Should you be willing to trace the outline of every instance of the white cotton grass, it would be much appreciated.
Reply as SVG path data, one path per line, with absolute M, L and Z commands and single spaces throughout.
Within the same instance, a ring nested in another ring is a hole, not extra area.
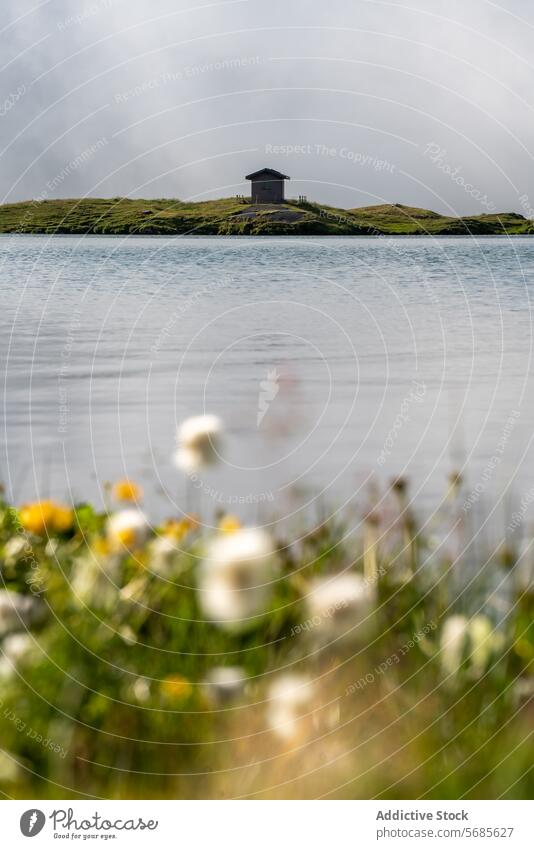
M 254 623 L 254 618 L 265 612 L 271 598 L 273 589 L 272 582 L 276 574 L 276 568 L 274 548 L 270 537 L 264 530 L 252 528 L 239 530 L 229 535 L 217 536 L 210 544 L 200 571 L 199 592 L 199 603 L 205 615 L 222 627 L 230 629 L 245 629 Z
M 208 697 L 214 704 L 220 704 L 235 698 L 242 693 L 247 676 L 242 667 L 234 666 L 223 667 L 219 666 L 211 669 L 205 679 L 205 685 Z
M 1 643 L 0 666 L 0 679 L 4 681 L 14 677 L 15 673 L 15 669 L 18 664 L 28 658 L 32 653 L 35 653 L 36 645 L 32 636 L 28 633 L 13 633 L 5 637 Z
M 1 646 L 3 655 L 9 659 L 12 663 L 17 663 L 27 657 L 36 646 L 34 639 L 29 633 L 16 633 L 8 636 L 4 639 Z
M 142 677 L 138 677 L 133 684 L 131 688 L 132 694 L 138 703 L 143 704 L 147 702 L 150 698 L 151 690 L 150 683 L 151 683 L 149 679 Z
M 346 631 L 349 636 L 360 631 L 362 625 L 369 626 L 372 622 L 372 613 L 375 601 L 376 589 L 374 585 L 369 585 L 362 575 L 350 571 L 341 574 L 318 578 L 312 581 L 306 599 L 306 608 L 308 613 L 307 630 Z
M 4 544 L 3 555 L 4 560 L 10 564 L 14 564 L 24 552 L 26 548 L 30 548 L 29 544 L 26 538 L 22 536 L 13 536 Z
M 220 451 L 223 429 L 223 423 L 217 415 L 207 414 L 188 418 L 180 425 L 177 431 L 177 449 L 174 455 L 174 464 L 181 470 L 189 474 L 197 470 L 215 463 L 218 459 Z
M 267 723 L 272 732 L 283 741 L 288 742 L 292 741 L 306 733 L 304 717 L 313 713 L 313 701 L 315 694 L 315 686 L 309 678 L 303 675 L 294 673 L 286 673 L 277 678 L 271 685 L 268 691 L 268 701 L 266 715 Z
M 113 547 L 118 548 L 123 547 L 130 550 L 140 547 L 145 541 L 149 533 L 150 527 L 149 523 L 145 515 L 141 511 L 134 509 L 127 509 L 113 513 L 108 519 L 106 526 L 106 533 L 109 541 Z

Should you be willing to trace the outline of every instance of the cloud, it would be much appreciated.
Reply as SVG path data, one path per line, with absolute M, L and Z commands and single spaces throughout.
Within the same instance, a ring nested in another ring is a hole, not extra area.
M 528 2 L 508 2 L 505 8 L 485 0 L 462 3 L 332 0 L 327 5 L 301 0 L 218 2 L 123 0 L 89 0 L 75 7 L 67 0 L 20 4 L 20 0 L 4 0 L 4 28 L 0 36 L 4 66 L 0 78 L 0 117 L 2 157 L 0 196 L 4 202 L 39 196 L 121 195 L 195 198 L 229 195 L 248 190 L 243 175 L 265 164 L 291 174 L 290 193 L 348 207 L 381 202 L 400 202 L 463 214 L 486 212 L 481 196 L 496 209 L 522 211 L 520 196 L 534 198 L 532 77 L 534 12 Z M 67 167 L 95 144 L 99 150 L 73 170 Z M 441 151 L 439 161 L 428 154 L 430 144 Z

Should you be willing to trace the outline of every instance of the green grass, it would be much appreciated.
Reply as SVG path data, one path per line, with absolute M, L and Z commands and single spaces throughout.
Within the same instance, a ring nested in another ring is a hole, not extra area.
M 278 205 L 254 206 L 235 199 L 224 199 L 192 203 L 169 199 L 138 199 L 116 198 L 107 199 L 88 198 L 22 202 L 0 206 L 0 233 L 88 234 L 191 235 L 457 235 L 530 234 L 534 232 L 534 224 L 517 213 L 508 213 L 460 218 L 446 217 L 431 211 L 399 205 L 380 205 L 347 210 L 311 203 L 299 204 L 291 201 Z

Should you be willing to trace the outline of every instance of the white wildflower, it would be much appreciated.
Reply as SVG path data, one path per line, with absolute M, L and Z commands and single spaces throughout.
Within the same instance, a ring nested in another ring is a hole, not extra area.
M 174 462 L 177 467 L 185 472 L 190 473 L 198 469 L 216 462 L 220 451 L 221 439 L 223 428 L 222 420 L 214 415 L 203 415 L 189 418 L 182 423 L 177 432 L 177 450 L 174 456 Z
M 272 581 L 274 577 L 274 554 L 271 539 L 264 531 L 257 529 L 243 529 L 230 535 L 217 537 L 210 546 L 201 571 L 199 601 L 203 610 L 208 617 L 223 626 L 231 628 L 243 628 L 250 624 L 253 618 L 265 611 L 272 594 Z
M 288 673 L 275 680 L 269 689 L 268 696 L 269 702 L 267 708 L 267 722 L 273 732 L 283 740 L 288 741 L 295 738 L 303 729 L 302 714 L 312 713 L 312 702 L 315 691 L 313 683 L 306 677 L 298 674 Z
M 148 568 L 153 572 L 162 576 L 167 576 L 171 574 L 179 549 L 174 541 L 164 536 L 160 536 L 151 542 L 149 549 L 149 558 Z
M 375 587 L 369 585 L 361 575 L 353 573 L 345 573 L 314 580 L 311 585 L 309 594 L 306 598 L 306 604 L 310 619 L 311 627 L 325 628 L 330 631 L 332 627 L 344 628 L 350 633 L 354 633 L 353 629 L 363 623 L 368 625 L 375 598 Z
M 477 615 L 469 622 L 470 654 L 470 663 L 473 674 L 477 677 L 483 674 L 490 660 L 495 653 L 501 649 L 504 642 L 504 638 L 501 632 L 497 631 L 490 620 L 485 615 Z
M 16 562 L 23 553 L 26 547 L 30 548 L 29 544 L 23 536 L 13 536 L 8 540 L 4 546 L 3 555 L 5 560 L 12 563 Z
M 118 598 L 118 588 L 120 565 L 120 558 L 116 556 L 99 556 L 93 551 L 89 551 L 76 560 L 74 564 L 71 579 L 71 588 L 75 601 L 78 605 L 110 610 L 116 605 Z
M 148 679 L 141 677 L 137 678 L 132 687 L 132 691 L 135 698 L 139 703 L 144 703 L 148 701 L 150 697 L 150 682 Z
M 215 702 L 222 702 L 236 697 L 242 691 L 246 677 L 244 670 L 240 667 L 232 666 L 234 667 L 216 667 L 210 670 L 205 680 L 208 696 Z
M 133 509 L 126 509 L 115 513 L 110 516 L 107 521 L 106 530 L 108 538 L 115 547 L 119 546 L 123 546 L 128 549 L 136 548 L 142 545 L 148 535 L 150 527 L 147 518 L 141 511 Z
M 24 774 L 17 761 L 17 758 L 5 751 L 0 751 L 0 781 L 5 782 L 18 782 L 22 780 Z
M 59 548 L 59 541 L 55 538 L 50 538 L 47 543 L 45 547 L 45 554 L 49 557 L 54 558 Z
M 462 615 L 453 615 L 447 619 L 443 626 L 440 643 L 441 663 L 444 670 L 447 674 L 455 674 L 459 669 L 464 658 L 467 647 L 468 639 L 468 631 L 469 623 L 467 618 Z
M 7 636 L 3 641 L 1 647 L 3 655 L 15 664 L 19 662 L 30 654 L 35 648 L 35 642 L 29 633 L 18 633 Z
M 34 641 L 30 635 L 26 633 L 15 633 L 5 637 L 1 644 L 0 663 L 0 680 L 7 681 L 14 678 L 16 666 L 23 660 L 28 658 L 36 648 Z

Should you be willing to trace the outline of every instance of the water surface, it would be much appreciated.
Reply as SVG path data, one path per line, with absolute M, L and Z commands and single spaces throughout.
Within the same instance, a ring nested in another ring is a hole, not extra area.
M 370 479 L 383 483 L 398 474 L 408 474 L 419 504 L 436 506 L 451 468 L 468 466 L 468 485 L 481 501 L 503 491 L 512 480 L 516 500 L 526 495 L 533 483 L 532 300 L 534 281 L 534 241 L 528 238 L 147 238 L 1 236 L 0 259 L 3 298 L 0 343 L 5 372 L 1 474 L 9 495 L 16 500 L 48 495 L 70 499 L 91 498 L 102 504 L 106 482 L 128 474 L 143 484 L 152 514 L 173 512 L 188 503 L 208 511 L 230 508 L 251 515 L 288 514 L 311 503 L 325 507 L 360 498 Z M 171 464 L 175 427 L 186 415 L 212 411 L 224 418 L 227 434 L 219 466 L 188 486 Z

